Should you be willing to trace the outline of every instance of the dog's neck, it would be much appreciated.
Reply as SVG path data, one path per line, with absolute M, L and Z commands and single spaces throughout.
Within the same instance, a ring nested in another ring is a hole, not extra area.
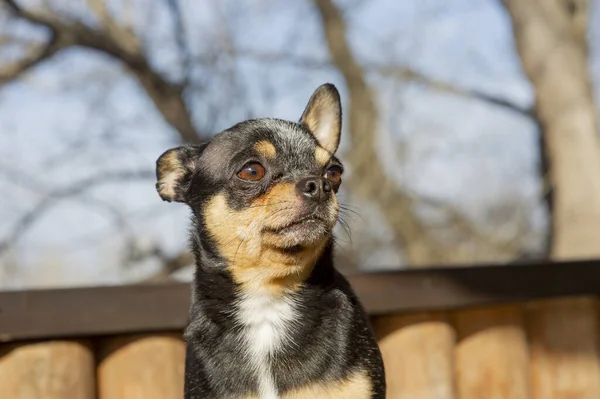
M 223 275 L 239 291 L 250 294 L 257 293 L 277 296 L 295 292 L 310 280 L 311 275 L 324 272 L 315 269 L 332 268 L 333 246 L 333 238 L 329 236 L 315 244 L 291 250 L 285 250 L 264 245 L 257 247 L 254 243 L 244 241 L 234 236 L 231 240 L 240 240 L 234 255 L 220 253 L 216 244 L 201 226 L 197 230 L 192 245 L 196 261 L 196 274 L 198 279 L 202 275 L 217 273 Z

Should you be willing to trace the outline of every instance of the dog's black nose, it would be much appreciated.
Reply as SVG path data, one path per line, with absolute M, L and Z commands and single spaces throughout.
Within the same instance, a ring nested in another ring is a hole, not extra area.
M 326 200 L 330 195 L 332 188 L 330 182 L 326 179 L 322 177 L 309 177 L 301 180 L 297 183 L 296 188 L 298 192 L 308 199 L 318 202 L 322 202 Z

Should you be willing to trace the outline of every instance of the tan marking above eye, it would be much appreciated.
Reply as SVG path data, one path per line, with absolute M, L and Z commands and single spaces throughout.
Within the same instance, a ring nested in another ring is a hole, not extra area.
M 276 149 L 274 145 L 270 142 L 265 140 L 261 141 L 260 141 L 255 144 L 254 149 L 260 154 L 266 157 L 267 158 L 275 158 L 276 154 Z
M 323 165 L 323 166 L 327 164 L 329 161 L 331 157 L 331 153 L 329 152 L 325 149 L 319 146 L 318 145 L 315 149 L 315 158 L 319 164 Z

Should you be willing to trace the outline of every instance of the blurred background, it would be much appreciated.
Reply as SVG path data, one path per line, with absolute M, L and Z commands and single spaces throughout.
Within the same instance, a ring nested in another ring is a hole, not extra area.
M 337 229 L 339 266 L 345 272 L 551 259 L 600 257 L 600 150 L 597 119 L 600 72 L 600 23 L 600 0 L 403 0 L 285 0 L 0 0 L 0 289 L 79 286 L 191 278 L 191 256 L 187 253 L 189 213 L 184 205 L 163 203 L 155 192 L 154 162 L 162 152 L 182 142 L 200 142 L 246 118 L 269 117 L 297 120 L 314 89 L 325 81 L 334 83 L 342 94 L 344 113 L 342 146 L 339 155 L 347 167 L 341 201 L 349 207 Z

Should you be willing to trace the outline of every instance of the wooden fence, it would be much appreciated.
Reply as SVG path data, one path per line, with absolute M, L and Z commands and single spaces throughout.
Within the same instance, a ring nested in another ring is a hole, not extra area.
M 600 293 L 600 260 L 543 264 L 522 264 L 377 273 L 348 276 L 371 315 L 384 357 L 390 399 L 600 399 L 600 370 L 598 297 Z M 0 292 L 0 399 L 173 399 L 182 397 L 185 347 L 180 333 L 188 320 L 189 284 L 170 284 Z

